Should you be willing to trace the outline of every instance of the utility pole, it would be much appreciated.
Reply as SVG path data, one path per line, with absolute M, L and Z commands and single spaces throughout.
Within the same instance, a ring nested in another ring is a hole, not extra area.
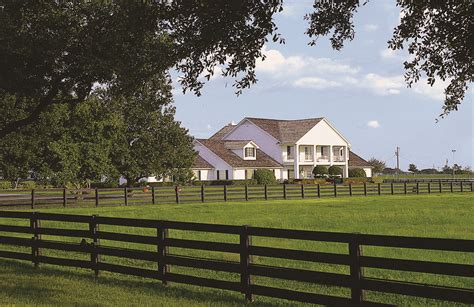
M 397 146 L 395 154 L 397 159 L 396 174 L 398 175 L 400 171 L 400 162 L 399 164 L 400 156 L 400 147 Z
M 454 180 L 455 176 L 455 158 L 454 158 L 456 150 L 454 149 L 452 149 L 453 157 L 453 162 L 452 160 L 453 165 L 452 172 L 452 177 Z

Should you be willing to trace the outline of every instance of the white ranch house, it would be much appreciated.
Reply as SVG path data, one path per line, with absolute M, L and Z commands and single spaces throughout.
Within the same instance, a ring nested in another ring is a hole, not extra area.
M 325 118 L 317 118 L 294 120 L 283 120 L 246 117 L 237 124 L 228 124 L 208 139 L 197 139 L 194 146 L 198 156 L 193 166 L 193 170 L 197 180 L 239 180 L 252 178 L 253 172 L 259 168 L 272 169 L 278 180 L 312 178 L 312 170 L 317 165 L 323 165 L 327 166 L 336 165 L 342 168 L 344 177 L 348 177 L 348 169 L 355 167 L 364 169 L 368 177 L 372 176 L 372 169 L 365 160 L 350 151 L 351 143 Z

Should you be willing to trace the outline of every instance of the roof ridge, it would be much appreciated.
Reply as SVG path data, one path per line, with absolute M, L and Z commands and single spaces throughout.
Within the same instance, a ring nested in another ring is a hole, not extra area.
M 284 119 L 268 118 L 250 117 L 246 117 L 244 118 L 248 119 L 266 120 L 271 121 L 288 122 L 295 121 L 315 120 L 320 120 L 326 118 L 323 116 L 321 117 L 316 117 L 297 119 Z

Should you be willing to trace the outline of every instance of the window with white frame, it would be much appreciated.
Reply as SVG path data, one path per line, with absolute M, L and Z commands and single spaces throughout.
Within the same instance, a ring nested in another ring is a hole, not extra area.
M 256 156 L 256 149 L 252 147 L 248 147 L 244 148 L 244 157 L 247 158 L 255 158 Z

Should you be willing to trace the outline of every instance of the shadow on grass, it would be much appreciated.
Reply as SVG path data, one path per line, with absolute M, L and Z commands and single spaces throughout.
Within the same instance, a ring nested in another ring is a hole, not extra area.
M 40 282 L 49 279 L 55 279 L 70 280 L 76 282 L 92 285 L 100 285 L 119 288 L 120 291 L 135 291 L 150 296 L 156 296 L 156 299 L 165 298 L 170 300 L 177 299 L 183 299 L 192 301 L 197 305 L 245 305 L 246 303 L 243 296 L 240 298 L 234 293 L 206 288 L 202 288 L 191 286 L 183 286 L 179 284 L 165 285 L 158 281 L 132 276 L 130 277 L 123 275 L 112 273 L 103 274 L 97 278 L 87 270 L 73 269 L 54 267 L 48 265 L 44 265 L 37 269 L 27 262 L 23 262 L 12 260 L 0 259 L 0 275 L 13 276 L 9 281 L 4 280 L 5 284 L 2 288 L 2 292 L 6 293 L 10 303 L 23 300 L 26 298 L 31 298 L 31 303 L 36 305 L 65 304 L 52 297 L 57 297 L 62 294 L 72 300 L 67 303 L 80 304 L 82 302 L 73 302 L 74 298 L 69 296 L 70 292 L 74 293 L 77 289 L 58 289 L 58 287 L 48 288 Z M 252 303 L 252 306 L 264 306 L 291 305 L 290 302 L 284 301 L 273 303 L 257 301 Z M 94 304 L 102 305 L 108 302 L 102 302 L 98 301 Z

